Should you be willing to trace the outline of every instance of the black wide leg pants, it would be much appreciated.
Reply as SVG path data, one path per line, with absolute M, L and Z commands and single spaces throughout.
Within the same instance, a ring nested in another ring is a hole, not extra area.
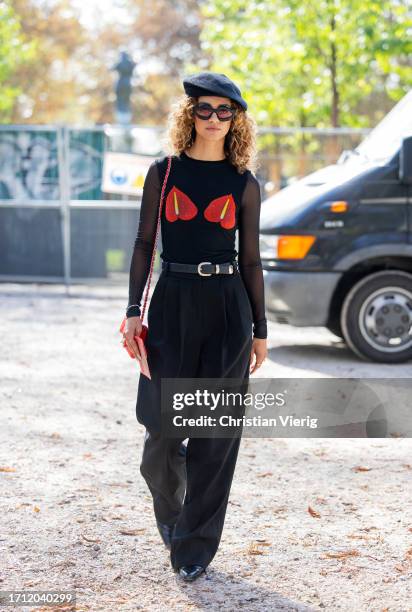
M 147 351 L 152 380 L 140 375 L 136 407 L 137 420 L 146 427 L 143 453 L 140 470 L 151 492 L 156 521 L 174 526 L 171 549 L 171 564 L 175 570 L 184 565 L 197 564 L 206 567 L 216 554 L 221 537 L 229 495 L 240 443 L 240 437 L 220 438 L 188 438 L 186 453 L 181 439 L 164 437 L 161 432 L 161 378 L 237 378 L 247 381 L 249 377 L 249 366 L 252 341 L 252 312 L 248 296 L 239 271 L 232 275 L 215 275 L 203 277 L 196 274 L 162 271 L 151 298 L 148 315 Z

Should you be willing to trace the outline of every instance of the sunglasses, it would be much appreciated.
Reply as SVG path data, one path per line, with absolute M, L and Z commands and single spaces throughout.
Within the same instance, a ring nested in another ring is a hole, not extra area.
M 236 112 L 236 110 L 234 107 L 227 105 L 220 105 L 216 108 L 212 107 L 209 103 L 198 103 L 193 106 L 193 111 L 196 116 L 201 119 L 206 120 L 210 119 L 213 113 L 215 111 L 217 116 L 220 121 L 228 121 L 232 119 Z

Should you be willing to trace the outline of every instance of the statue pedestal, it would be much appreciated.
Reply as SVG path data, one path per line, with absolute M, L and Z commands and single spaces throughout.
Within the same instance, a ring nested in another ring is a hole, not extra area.
M 116 123 L 123 125 L 130 125 L 132 118 L 132 112 L 128 110 L 129 111 L 122 111 L 116 110 L 115 113 L 115 117 Z

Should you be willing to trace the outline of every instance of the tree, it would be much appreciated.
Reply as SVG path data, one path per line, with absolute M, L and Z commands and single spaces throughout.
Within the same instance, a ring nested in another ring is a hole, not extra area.
M 357 106 L 363 99 L 384 91 L 388 97 L 397 100 L 406 92 L 412 83 L 411 58 L 412 45 L 408 31 L 412 25 L 407 0 L 320 0 L 303 4 L 300 0 L 269 0 L 247 2 L 242 0 L 216 0 L 203 6 L 205 25 L 201 37 L 204 50 L 214 55 L 213 69 L 230 72 L 247 90 L 253 110 L 261 121 L 272 125 L 353 126 L 367 125 L 374 118 L 373 113 L 366 117 L 356 113 Z
M 163 122 L 169 110 L 171 100 L 181 92 L 180 76 L 188 58 L 201 62 L 204 55 L 200 48 L 199 35 L 201 27 L 201 17 L 197 0 L 179 0 L 172 2 L 161 0 L 125 0 L 118 10 L 128 19 L 105 20 L 100 7 L 96 8 L 96 19 L 91 28 L 82 23 L 79 12 L 70 0 L 12 0 L 21 24 L 22 30 L 28 39 L 36 41 L 39 52 L 32 62 L 16 71 L 9 83 L 23 91 L 14 105 L 11 119 L 15 122 L 48 123 L 59 121 L 82 124 L 110 122 L 114 120 L 114 87 L 116 76 L 110 69 L 117 60 L 121 49 L 127 50 L 138 63 L 133 78 L 134 89 L 132 97 L 133 122 L 157 124 Z
M 0 121 L 4 123 L 10 120 L 14 103 L 22 90 L 21 86 L 14 85 L 10 82 L 13 75 L 18 71 L 19 67 L 23 65 L 35 56 L 36 49 L 35 44 L 27 41 L 22 32 L 20 23 L 8 0 L 3 0 L 0 4 Z
M 79 16 L 69 0 L 45 0 L 41 3 L 36 0 L 13 0 L 14 11 L 18 15 L 25 38 L 35 43 L 37 51 L 36 55 L 14 72 L 10 81 L 12 85 L 20 88 L 22 92 L 13 108 L 12 121 L 17 122 L 48 123 L 67 120 L 76 123 L 76 118 L 71 111 L 81 92 L 77 86 L 81 66 L 85 60 L 81 53 L 86 39 L 86 33 L 79 20 Z

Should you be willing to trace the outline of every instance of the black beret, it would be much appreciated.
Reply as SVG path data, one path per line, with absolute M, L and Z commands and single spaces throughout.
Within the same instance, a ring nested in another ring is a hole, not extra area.
M 240 104 L 246 112 L 247 108 L 247 102 L 242 98 L 240 89 L 235 83 L 224 74 L 214 72 L 206 71 L 192 75 L 188 75 L 183 78 L 183 83 L 184 89 L 187 95 L 195 97 L 206 95 L 214 95 L 231 98 Z

